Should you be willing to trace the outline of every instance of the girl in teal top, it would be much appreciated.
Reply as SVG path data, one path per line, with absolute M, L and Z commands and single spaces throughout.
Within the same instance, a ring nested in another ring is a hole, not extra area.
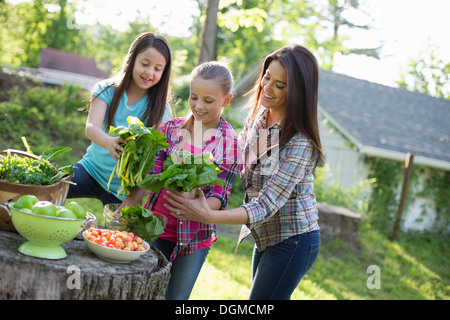
M 107 185 L 113 169 L 119 157 L 118 150 L 123 151 L 123 147 L 119 144 L 126 142 L 118 137 L 110 137 L 108 134 L 110 126 L 128 126 L 127 120 L 128 116 L 138 117 L 147 127 L 158 126 L 169 120 L 170 110 L 167 100 L 172 59 L 171 49 L 167 41 L 161 36 L 151 33 L 143 33 L 137 37 L 131 46 L 124 60 L 121 72 L 116 77 L 96 83 L 92 91 L 92 98 L 86 126 L 86 136 L 92 141 L 86 153 L 80 161 L 74 165 L 74 175 L 71 180 L 77 184 L 69 187 L 68 198 L 98 198 L 103 204 L 112 203 L 121 203 L 125 196 L 116 194 L 121 182 L 117 176 L 113 178 L 108 189 Z

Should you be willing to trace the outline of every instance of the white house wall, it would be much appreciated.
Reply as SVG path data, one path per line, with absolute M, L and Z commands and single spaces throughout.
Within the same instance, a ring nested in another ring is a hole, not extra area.
M 403 220 L 403 227 L 408 230 L 428 230 L 433 229 L 436 218 L 436 214 L 433 203 L 430 199 L 422 198 L 416 196 L 413 204 L 407 207 L 407 213 Z M 419 176 L 419 180 L 415 184 L 411 186 L 413 189 L 413 194 L 416 194 L 421 191 L 421 190 L 425 184 L 425 179 L 429 178 L 430 170 L 425 169 L 425 172 Z M 418 169 L 418 165 L 413 165 L 413 170 Z
M 329 126 L 320 114 L 319 117 L 319 127 L 322 145 L 325 156 L 325 164 L 329 166 L 330 171 L 332 175 L 331 179 L 346 188 L 358 185 L 362 181 L 366 179 L 368 173 L 360 159 L 360 155 L 358 151 L 347 145 L 347 140 L 342 137 L 341 134 Z
M 338 184 L 346 188 L 356 187 L 360 183 L 369 177 L 369 168 L 362 162 L 362 156 L 357 149 L 350 146 L 348 140 L 343 137 L 339 132 L 327 124 L 327 120 L 319 113 L 319 127 L 322 145 L 325 155 L 325 163 L 329 168 L 330 173 L 329 182 Z M 429 230 L 433 227 L 436 216 L 434 211 L 432 202 L 428 199 L 420 198 L 416 198 L 413 203 L 408 205 L 406 209 L 403 213 L 402 224 L 401 228 L 404 230 Z M 420 189 L 423 185 L 424 177 L 422 176 L 417 183 Z M 403 181 L 399 181 L 399 186 L 398 197 L 400 197 L 402 185 Z

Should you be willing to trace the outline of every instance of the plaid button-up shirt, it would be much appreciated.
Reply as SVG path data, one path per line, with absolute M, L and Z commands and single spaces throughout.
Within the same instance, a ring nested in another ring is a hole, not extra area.
M 295 134 L 281 151 L 277 149 L 278 139 L 281 135 L 281 126 L 277 123 L 268 130 L 264 130 L 266 123 L 267 109 L 261 107 L 253 122 L 244 128 L 239 137 L 239 143 L 243 150 L 243 160 L 244 168 L 241 176 L 245 189 L 245 202 L 243 206 L 248 213 L 249 223 L 242 228 L 238 243 L 251 233 L 260 252 L 268 246 L 274 245 L 294 235 L 318 230 L 318 211 L 315 205 L 316 201 L 313 191 L 314 167 L 317 155 L 310 140 L 299 133 Z M 270 153 L 263 152 L 272 146 Z
M 215 129 L 211 137 L 204 146 L 203 151 L 204 155 L 210 153 L 213 155 L 215 164 L 222 170 L 217 177 L 225 181 L 225 186 L 207 186 L 202 188 L 206 198 L 211 197 L 217 197 L 221 202 L 221 209 L 225 209 L 227 205 L 235 175 L 240 172 L 242 166 L 238 162 L 238 153 L 237 136 L 231 125 L 221 118 L 217 129 Z M 216 240 L 216 226 L 188 220 L 180 220 L 177 229 L 177 244 L 171 256 L 171 262 L 178 255 L 188 255 L 198 249 L 202 242 L 208 239 Z M 168 148 L 157 153 L 155 160 L 156 168 L 149 172 L 155 174 L 161 172 L 164 160 L 170 155 L 176 152 L 182 150 L 180 143 L 183 139 L 183 126 L 187 118 L 177 118 L 167 122 L 161 130 L 166 137 L 169 144 Z M 156 201 L 158 194 L 151 193 L 145 206 L 151 210 Z

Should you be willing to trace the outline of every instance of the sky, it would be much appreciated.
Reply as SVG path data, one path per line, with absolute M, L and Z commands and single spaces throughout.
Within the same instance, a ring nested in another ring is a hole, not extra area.
M 76 14 L 76 21 L 82 24 L 87 24 L 94 23 L 98 20 L 101 24 L 108 24 L 119 30 L 125 30 L 128 26 L 128 21 L 133 21 L 138 15 L 137 9 L 140 11 L 141 16 L 145 17 L 149 16 L 152 26 L 158 27 L 158 31 L 172 35 L 187 36 L 190 34 L 189 29 L 193 21 L 191 15 L 199 10 L 195 1 L 191 0 L 167 0 L 163 1 L 157 0 L 89 0 L 84 4 L 84 8 Z
M 355 55 L 343 57 L 337 61 L 333 71 L 383 84 L 393 86 L 398 79 L 400 71 L 407 66 L 409 58 L 418 58 L 421 50 L 425 52 L 435 46 L 439 57 L 445 61 L 450 62 L 450 1 L 446 0 L 374 0 L 369 2 L 374 6 L 372 11 L 375 27 L 372 31 L 361 32 L 360 36 L 355 36 L 354 41 L 355 45 L 366 43 L 367 39 L 372 39 L 374 43 L 382 41 L 381 59 L 359 57 Z
M 450 11 L 450 1 L 446 0 L 367 0 L 367 6 L 374 21 L 372 30 L 352 34 L 349 44 L 356 47 L 378 45 L 381 41 L 383 45 L 380 54 L 381 60 L 355 55 L 336 57 L 334 71 L 358 78 L 390 86 L 396 86 L 395 81 L 399 80 L 399 74 L 406 68 L 409 58 L 418 58 L 420 52 L 431 46 L 437 46 L 439 57 L 450 62 L 450 20 L 448 16 Z M 86 8 L 84 16 L 85 21 L 81 20 L 82 16 L 76 18 L 84 23 L 91 21 L 97 17 L 102 22 L 114 21 L 114 26 L 119 29 L 126 28 L 127 18 L 133 20 L 136 16 L 135 8 L 139 8 L 144 16 L 149 14 L 152 25 L 157 26 L 159 31 L 175 35 L 189 35 L 188 29 L 192 22 L 191 13 L 198 9 L 194 0 L 143 1 L 137 0 L 94 0 L 88 2 L 91 9 Z M 165 25 L 161 24 L 164 21 L 169 21 Z M 121 16 L 116 15 L 120 10 Z
M 425 51 L 432 47 L 437 47 L 438 56 L 445 61 L 450 61 L 450 0 L 366 0 L 370 14 L 374 18 L 372 30 L 352 34 L 348 44 L 355 47 L 376 46 L 382 41 L 381 60 L 354 55 L 336 57 L 333 71 L 369 81 L 391 86 L 396 86 L 394 81 L 399 80 L 399 73 L 407 66 L 409 58 L 418 58 L 420 50 Z M 192 22 L 191 13 L 199 10 L 194 0 L 90 0 L 85 2 L 83 9 L 76 13 L 76 21 L 82 24 L 99 22 L 105 24 L 111 24 L 118 30 L 126 29 L 128 21 L 133 21 L 137 15 L 136 9 L 140 10 L 142 16 L 150 16 L 151 24 L 157 27 L 160 32 L 176 35 L 186 36 L 190 34 L 188 29 Z M 11 0 L 8 2 L 18 2 L 21 0 Z

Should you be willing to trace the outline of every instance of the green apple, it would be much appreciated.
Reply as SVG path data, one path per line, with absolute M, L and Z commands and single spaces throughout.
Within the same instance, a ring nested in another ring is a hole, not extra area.
M 65 208 L 58 210 L 57 214 L 59 218 L 60 217 L 65 218 L 77 219 L 77 216 L 70 210 L 66 208 Z
M 16 209 L 32 209 L 33 205 L 37 203 L 39 200 L 36 196 L 32 195 L 25 195 L 21 197 L 16 201 L 15 206 Z
M 70 210 L 71 211 L 75 214 L 77 218 L 82 219 L 84 219 L 86 216 L 86 210 L 80 205 L 77 202 L 73 201 L 66 205 L 65 204 L 65 208 Z
M 32 210 L 33 213 L 50 216 L 57 216 L 57 209 L 55 205 L 49 201 L 38 201 L 37 203 L 33 205 Z

